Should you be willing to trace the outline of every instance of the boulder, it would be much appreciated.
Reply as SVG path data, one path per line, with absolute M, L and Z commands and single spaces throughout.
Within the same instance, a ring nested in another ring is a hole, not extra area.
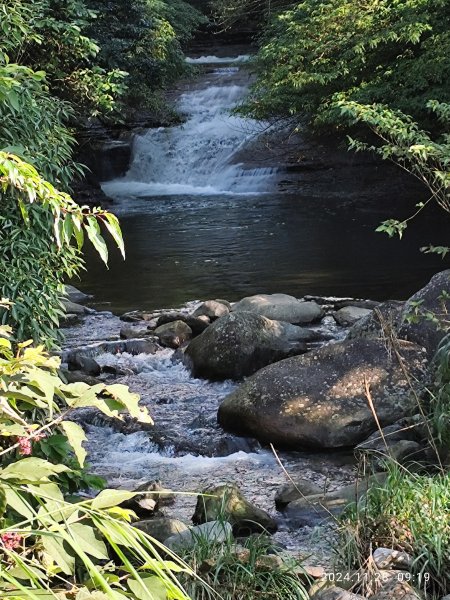
M 171 323 L 175 321 L 181 321 L 187 324 L 191 328 L 193 337 L 198 335 L 204 331 L 209 325 L 210 321 L 209 317 L 205 316 L 194 317 L 193 315 L 187 315 L 183 313 L 177 312 L 172 312 L 168 313 L 165 313 L 158 318 L 156 325 L 157 328 L 168 323 Z
M 85 383 L 90 386 L 97 385 L 100 381 L 100 380 L 82 371 L 77 370 L 71 371 L 61 368 L 60 372 L 62 376 L 67 383 L 76 383 L 81 382 Z
M 154 330 L 154 334 L 158 337 L 160 343 L 164 346 L 175 349 L 181 346 L 192 338 L 192 330 L 185 322 L 178 320 L 161 325 Z
M 275 505 L 278 511 L 285 508 L 289 503 L 298 499 L 315 494 L 319 494 L 323 492 L 323 488 L 307 479 L 301 478 L 284 484 L 277 489 L 275 496 Z
M 63 307 L 66 313 L 70 314 L 81 315 L 79 316 L 93 313 L 94 311 L 90 309 L 83 305 L 73 302 L 68 299 L 63 299 L 62 302 Z
M 424 346 L 431 357 L 435 354 L 441 341 L 446 334 L 448 329 L 450 306 L 450 269 L 434 275 L 429 283 L 411 297 L 405 304 L 402 315 L 402 323 L 398 331 L 399 337 L 406 339 Z
M 221 519 L 228 521 L 232 525 L 234 535 L 238 536 L 247 535 L 264 532 L 274 533 L 277 529 L 276 521 L 265 511 L 257 507 L 248 501 L 243 495 L 237 485 L 233 484 L 224 484 L 217 486 L 212 486 L 207 488 L 198 496 L 196 508 L 192 520 L 194 524 L 199 524 L 214 520 Z
M 151 333 L 148 327 L 148 323 L 141 322 L 134 325 L 127 325 L 123 326 L 120 330 L 120 339 L 133 339 L 144 338 L 152 334 Z
M 228 305 L 221 301 L 209 300 L 200 305 L 194 312 L 193 315 L 195 317 L 205 316 L 213 320 L 217 319 L 226 315 L 231 311 Z
M 194 377 L 204 377 L 212 379 L 238 379 L 251 374 L 269 364 L 290 356 L 306 352 L 306 341 L 310 340 L 312 336 L 311 332 L 287 323 L 271 320 L 261 316 L 245 312 L 229 314 L 217 320 L 200 335 L 193 340 L 188 346 L 184 356 L 184 361 L 192 370 Z
M 91 376 L 97 377 L 101 372 L 101 367 L 94 358 L 84 355 L 80 353 L 73 353 L 69 355 L 68 364 L 69 371 L 81 371 Z
M 366 338 L 375 338 L 388 336 L 390 332 L 396 332 L 400 325 L 404 306 L 404 302 L 396 301 L 388 301 L 381 304 L 373 310 L 366 316 L 356 322 L 351 328 L 347 335 L 347 339 Z
M 170 537 L 188 530 L 188 526 L 181 521 L 171 518 L 157 518 L 153 519 L 142 520 L 133 524 L 133 526 L 143 531 L 158 541 L 163 542 Z
M 308 447 L 313 449 L 348 447 L 356 445 L 378 428 L 367 397 L 368 390 L 380 424 L 386 426 L 411 413 L 416 405 L 415 394 L 420 392 L 427 364 L 425 351 L 417 345 L 404 341 L 398 341 L 395 350 L 387 347 L 383 340 L 356 339 L 328 345 L 304 355 L 283 360 L 264 368 L 248 379 L 222 401 L 218 414 L 219 423 L 227 430 L 243 435 L 250 435 L 262 442 L 299 449 Z
M 324 314 L 323 310 L 315 301 L 301 301 L 291 296 L 284 294 L 261 294 L 245 298 L 233 305 L 232 311 L 236 313 L 243 312 L 250 312 L 274 320 L 283 321 L 295 324 L 305 324 L 320 320 Z
M 65 294 L 68 300 L 74 303 L 81 304 L 86 302 L 93 297 L 92 296 L 84 293 L 77 288 L 71 285 L 65 284 Z
M 171 536 L 164 540 L 164 546 L 175 551 L 188 550 L 194 547 L 200 540 L 205 543 L 210 544 L 217 544 L 225 542 L 232 538 L 232 529 L 230 523 L 219 521 L 210 521 Z
M 339 325 L 347 327 L 353 325 L 362 318 L 370 316 L 372 314 L 372 310 L 364 308 L 353 306 L 348 306 L 340 309 L 333 313 L 334 318 Z

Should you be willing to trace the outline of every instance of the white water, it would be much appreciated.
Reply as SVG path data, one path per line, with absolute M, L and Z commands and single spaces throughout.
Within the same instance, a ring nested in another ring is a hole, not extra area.
M 275 169 L 269 167 L 261 168 L 247 168 L 237 157 L 251 140 L 255 139 L 265 126 L 261 123 L 231 115 L 230 111 L 242 101 L 248 92 L 248 76 L 242 73 L 238 67 L 223 67 L 196 83 L 196 88 L 185 92 L 179 98 L 177 109 L 187 117 L 185 123 L 176 127 L 152 129 L 135 139 L 132 163 L 126 177 L 102 184 L 106 194 L 113 197 L 136 197 L 184 195 L 247 194 L 271 191 Z M 246 57 L 242 56 L 235 59 L 211 57 L 192 59 L 198 62 L 243 62 Z
M 211 55 L 208 55 L 195 58 L 189 57 L 185 59 L 187 63 L 192 64 L 220 64 L 241 63 L 246 62 L 250 59 L 250 55 L 240 55 L 237 57 L 219 57 Z

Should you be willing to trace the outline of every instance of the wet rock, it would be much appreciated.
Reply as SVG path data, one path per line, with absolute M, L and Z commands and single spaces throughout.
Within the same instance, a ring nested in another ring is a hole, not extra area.
M 388 301 L 381 304 L 373 310 L 370 314 L 356 322 L 351 328 L 346 339 L 388 337 L 393 332 L 395 333 L 399 328 L 401 321 L 404 302 L 394 301 Z
M 230 308 L 225 304 L 222 301 L 210 300 L 205 302 L 194 311 L 193 316 L 195 317 L 206 316 L 212 320 L 217 319 L 226 315 L 230 312 Z
M 73 302 L 68 299 L 63 299 L 62 302 L 63 307 L 66 313 L 75 314 L 80 316 L 93 313 L 94 311 L 90 309 L 83 305 Z
M 146 337 L 142 339 L 136 339 L 120 340 L 98 343 L 69 350 L 62 353 L 62 361 L 66 362 L 70 365 L 71 362 L 75 364 L 79 357 L 92 358 L 107 353 L 116 354 L 125 352 L 133 355 L 137 355 L 142 353 L 149 354 L 154 354 L 162 348 L 153 340 Z
M 156 512 L 161 506 L 173 504 L 175 498 L 174 493 L 170 490 L 162 487 L 160 481 L 154 481 L 142 484 L 133 490 L 131 491 L 140 492 L 132 498 L 122 503 L 121 506 L 132 510 L 140 517 L 145 519 L 148 515 Z
M 96 377 L 101 374 L 101 368 L 99 364 L 91 357 L 76 353 L 72 353 L 69 357 L 68 361 L 68 365 L 69 371 L 81 371 L 89 375 Z
M 133 524 L 133 526 L 143 531 L 158 541 L 163 542 L 170 537 L 188 530 L 188 526 L 180 520 L 171 518 L 154 518 L 156 519 L 151 519 L 139 521 Z
M 250 313 L 232 313 L 215 321 L 212 325 L 190 343 L 184 355 L 184 361 L 192 370 L 194 377 L 204 377 L 212 379 L 238 379 L 251 374 L 264 366 L 286 357 L 305 352 L 307 340 L 311 339 L 311 333 L 299 327 L 277 321 L 273 321 L 261 316 Z
M 98 384 L 100 380 L 82 371 L 77 370 L 69 371 L 65 369 L 60 369 L 61 373 L 63 377 L 67 383 L 76 383 L 81 382 L 91 386 Z
M 387 548 L 377 548 L 372 555 L 373 561 L 378 569 L 394 569 L 409 570 L 412 565 L 412 560 L 410 555 L 405 552 L 402 552 Z
M 219 423 L 227 430 L 243 435 L 252 435 L 262 442 L 270 442 L 285 447 L 300 448 L 334 448 L 355 446 L 378 428 L 367 398 L 368 389 L 381 426 L 390 424 L 413 412 L 416 402 L 414 393 L 419 393 L 427 364 L 424 349 L 404 341 L 398 341 L 395 352 L 389 349 L 383 340 L 355 339 L 326 346 L 302 356 L 286 359 L 264 368 L 248 379 L 222 401 L 218 414 Z
M 439 344 L 448 331 L 448 315 L 450 311 L 450 269 L 434 275 L 428 284 L 411 297 L 406 303 L 402 315 L 402 323 L 398 331 L 399 336 L 424 346 L 431 357 L 436 353 Z
M 347 306 L 336 311 L 333 315 L 338 324 L 342 326 L 351 326 L 353 325 L 362 318 L 370 316 L 372 314 L 372 310 L 364 308 L 353 306 Z
M 140 311 L 139 309 L 134 311 L 130 311 L 121 315 L 120 318 L 123 321 L 127 322 L 150 321 L 158 317 L 158 315 L 152 312 Z
M 194 524 L 199 524 L 219 519 L 224 519 L 232 525 L 234 535 L 249 535 L 254 532 L 259 533 L 266 531 L 273 534 L 277 529 L 277 525 L 274 519 L 265 511 L 248 502 L 236 484 L 225 484 L 217 486 L 211 486 L 207 488 L 198 496 L 196 508 L 192 520 Z
M 156 328 L 154 332 L 163 346 L 176 349 L 192 338 L 192 329 L 184 322 L 180 320 L 167 323 Z
M 127 325 L 123 326 L 120 330 L 120 339 L 131 339 L 144 338 L 152 334 L 151 333 L 148 328 L 148 323 L 142 322 L 135 325 Z
M 364 596 L 359 595 L 335 586 L 330 587 L 324 587 L 319 589 L 312 597 L 315 600 L 365 600 Z
M 315 526 L 320 524 L 327 520 L 340 514 L 349 504 L 357 501 L 361 502 L 367 492 L 370 485 L 377 484 L 382 484 L 386 478 L 386 473 L 379 473 L 368 478 L 340 488 L 336 490 L 324 492 L 299 499 L 289 503 L 284 512 L 285 517 L 292 527 Z
M 187 550 L 193 547 L 201 540 L 205 543 L 212 544 L 216 544 L 224 542 L 232 538 L 232 529 L 230 523 L 219 521 L 210 521 L 197 526 L 169 537 L 164 541 L 164 545 L 175 551 Z
M 366 455 L 366 458 L 375 469 L 384 469 L 385 458 L 390 457 L 395 461 L 401 464 L 417 463 L 426 459 L 425 448 L 422 435 L 426 433 L 423 429 L 423 419 L 419 414 L 412 417 L 401 419 L 395 423 L 387 426 L 378 431 L 374 432 L 368 439 L 359 444 L 356 449 L 356 453 Z
M 322 487 L 306 479 L 301 478 L 294 481 L 283 484 L 277 491 L 275 495 L 275 505 L 277 510 L 281 510 L 287 506 L 291 502 L 304 497 L 316 494 L 320 494 L 324 491 Z
M 175 312 L 171 312 L 169 313 L 165 313 L 159 317 L 156 324 L 157 328 L 168 323 L 171 323 L 175 321 L 181 321 L 185 323 L 191 328 L 193 337 L 200 334 L 209 326 L 210 322 L 210 318 L 204 315 L 197 317 L 191 315 L 187 315 L 183 313 Z
M 74 325 L 79 322 L 80 322 L 80 315 L 78 314 L 67 313 L 62 316 L 61 317 L 59 321 L 59 326 L 63 328 L 64 327 L 70 327 Z
M 283 321 L 295 324 L 302 324 L 309 323 L 320 320 L 324 314 L 323 310 L 315 301 L 301 301 L 291 296 L 284 294 L 262 294 L 248 297 L 247 297 L 233 305 L 232 312 L 249 312 L 260 315 L 272 320 Z
M 66 284 L 65 287 L 65 293 L 69 301 L 78 304 L 83 304 L 93 297 L 92 296 L 84 293 L 77 288 L 71 285 Z

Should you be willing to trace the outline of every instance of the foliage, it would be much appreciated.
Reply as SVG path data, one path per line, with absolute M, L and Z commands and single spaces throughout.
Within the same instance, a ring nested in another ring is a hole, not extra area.
M 274 550 L 269 539 L 265 536 L 251 536 L 239 544 L 230 539 L 220 543 L 213 543 L 202 536 L 198 536 L 192 549 L 181 551 L 181 556 L 190 567 L 202 577 L 196 579 L 184 574 L 179 577 L 190 597 L 199 600 L 207 600 L 219 597 L 224 600 L 234 600 L 238 598 L 249 600 L 307 600 L 308 596 L 304 583 L 307 579 L 299 563 L 291 558 L 281 566 L 274 566 L 277 558 L 276 554 L 267 555 Z
M 446 473 L 427 475 L 412 473 L 394 463 L 387 463 L 388 475 L 385 483 L 374 483 L 359 503 L 349 507 L 340 519 L 339 538 L 336 543 L 336 550 L 338 554 L 339 570 L 366 569 L 371 552 L 378 547 L 391 548 L 407 552 L 412 558 L 412 571 L 414 583 L 430 596 L 441 597 L 450 592 L 450 514 L 448 510 L 450 502 L 450 475 Z M 366 577 L 360 580 L 368 583 Z
M 123 409 L 142 422 L 152 422 L 148 412 L 137 405 L 139 398 L 122 385 L 89 387 L 85 384 L 64 384 L 58 376 L 59 358 L 47 356 L 42 347 L 33 347 L 28 343 L 20 344 L 18 351 L 14 353 L 8 330 L 3 327 L 0 331 L 0 438 L 2 447 L 0 453 L 0 592 L 1 598 L 38 599 L 97 600 L 135 598 L 162 600 L 169 598 L 181 600 L 187 598 L 177 585 L 173 573 L 187 570 L 181 563 L 161 559 L 159 547 L 145 534 L 129 525 L 133 513 L 117 506 L 134 495 L 122 490 L 104 490 L 92 500 L 79 499 L 71 502 L 65 499 L 67 477 L 74 470 L 58 457 L 54 460 L 36 457 L 36 450 L 57 434 L 65 440 L 79 468 L 83 469 L 86 453 L 83 447 L 85 436 L 81 426 L 69 420 L 70 412 L 78 407 L 94 406 L 107 415 L 120 418 Z
M 435 202 L 446 211 L 450 213 L 450 132 L 448 128 L 450 121 L 450 104 L 429 101 L 427 106 L 444 131 L 438 139 L 433 139 L 431 134 L 421 129 L 411 117 L 382 105 L 365 105 L 354 102 L 342 102 L 338 104 L 342 117 L 351 124 L 362 123 L 370 128 L 375 134 L 380 143 L 372 144 L 349 137 L 350 149 L 357 151 L 371 151 L 388 160 L 392 161 L 414 176 L 428 188 L 431 194 L 427 202 L 418 204 L 413 215 L 402 221 L 391 219 L 384 222 L 377 230 L 385 232 L 390 236 L 397 235 L 401 238 L 410 220 L 414 218 L 431 202 Z M 449 248 L 438 246 L 431 246 L 422 249 L 427 252 L 433 252 L 445 256 Z
M 265 34 L 256 64 L 259 77 L 244 111 L 258 117 L 266 118 L 282 116 L 302 120 L 308 116 L 317 123 L 340 120 L 335 102 L 352 100 L 364 104 L 381 103 L 406 112 L 422 121 L 426 116 L 424 108 L 429 97 L 442 102 L 449 98 L 450 48 L 450 14 L 446 0 L 332 0 L 305 0 L 278 14 Z
M 186 67 L 180 45 L 190 38 L 193 32 L 205 19 L 200 12 L 183 0 L 110 0 L 106 3 L 99 0 L 87 0 L 88 6 L 97 12 L 97 19 L 87 30 L 99 43 L 101 48 L 99 59 L 104 68 L 125 71 L 129 74 L 127 82 L 129 89 L 126 102 L 136 104 L 151 103 L 154 92 L 172 82 L 185 72 Z
M 0 152 L 0 189 L 2 204 L 0 224 L 5 234 L 0 241 L 0 287 L 2 295 L 12 300 L 12 304 L 0 309 L 1 321 L 13 325 L 15 336 L 20 340 L 30 337 L 37 341 L 45 340 L 50 345 L 55 339 L 54 329 L 63 313 L 61 299 L 64 293 L 63 281 L 65 277 L 75 275 L 82 266 L 80 253 L 86 234 L 106 263 L 107 257 L 107 247 L 101 235 L 99 221 L 103 222 L 123 252 L 123 244 L 119 225 L 115 216 L 101 210 L 90 211 L 85 207 L 80 207 L 66 194 L 59 192 L 49 183 L 41 178 L 33 167 L 12 154 Z
M 2 17 L 1 29 L 3 33 L 0 49 L 7 54 L 11 63 L 17 63 L 46 74 L 50 95 L 69 101 L 78 111 L 104 114 L 116 109 L 116 99 L 124 90 L 123 81 L 126 74 L 116 70 L 107 71 L 101 68 L 96 58 L 100 48 L 90 38 L 83 34 L 83 30 L 95 19 L 95 14 L 87 8 L 83 0 L 71 0 L 63 2 L 59 0 L 4 0 L 0 5 L 0 13 Z

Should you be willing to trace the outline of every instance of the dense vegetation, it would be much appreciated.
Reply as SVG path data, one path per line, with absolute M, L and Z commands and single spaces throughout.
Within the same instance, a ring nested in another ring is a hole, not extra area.
M 73 162 L 74 126 L 85 117 L 117 118 L 129 99 L 133 76 L 145 67 L 150 86 L 141 92 L 142 102 L 152 102 L 149 96 L 166 83 L 183 69 L 179 41 L 186 38 L 201 16 L 181 2 L 134 2 L 134 21 L 128 30 L 128 56 L 125 51 L 125 39 L 118 39 L 101 55 L 94 34 L 101 38 L 111 23 L 99 22 L 98 30 L 94 26 L 97 16 L 90 3 L 79 0 L 7 0 L 0 3 L 0 449 L 0 597 L 13 599 L 122 600 L 127 598 L 186 599 L 172 572 L 186 571 L 183 565 L 162 559 L 153 540 L 129 524 L 133 514 L 117 506 L 132 493 L 104 490 L 92 501 L 77 495 L 80 490 L 104 486 L 102 480 L 86 473 L 83 429 L 70 420 L 70 411 L 81 406 L 94 406 L 112 418 L 127 410 L 136 419 L 151 423 L 149 415 L 138 406 L 139 397 L 120 385 L 90 387 L 85 384 L 66 384 L 59 373 L 59 359 L 46 354 L 43 346 L 52 347 L 58 342 L 57 328 L 63 312 L 64 282 L 83 268 L 82 250 L 87 237 L 106 263 L 108 255 L 103 233 L 109 233 L 124 254 L 119 224 L 115 216 L 103 210 L 78 206 L 68 193 L 75 177 L 83 172 L 83 167 Z M 126 2 L 115 2 L 114 10 L 130 8 Z
M 308 0 L 298 3 L 235 0 L 231 4 L 217 0 L 216 5 L 224 23 L 229 23 L 233 15 L 251 13 L 259 8 L 269 20 L 260 33 L 261 47 L 254 63 L 257 77 L 249 98 L 239 111 L 254 117 L 275 121 L 294 129 L 308 124 L 314 128 L 355 132 L 366 144 L 350 139 L 353 150 L 370 149 L 410 171 L 428 186 L 432 192 L 431 199 L 447 210 L 449 205 L 450 181 L 448 166 L 450 162 L 449 132 L 450 96 L 450 12 L 447 0 L 379 0 L 373 1 L 325 0 Z M 391 234 L 402 233 L 408 222 L 391 220 L 380 228 Z M 367 143 L 367 128 L 375 133 L 378 142 Z

